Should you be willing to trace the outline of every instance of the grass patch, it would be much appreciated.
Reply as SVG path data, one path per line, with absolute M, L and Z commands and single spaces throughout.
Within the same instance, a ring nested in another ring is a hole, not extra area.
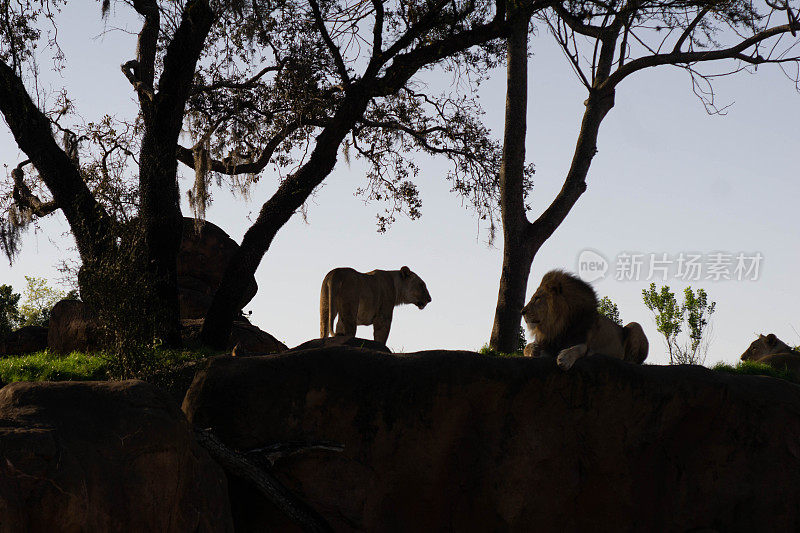
M 746 375 L 762 375 L 786 380 L 794 383 L 798 383 L 789 371 L 777 369 L 763 363 L 752 361 L 740 361 L 734 366 L 726 363 L 720 362 L 713 366 L 712 369 L 733 374 Z
M 45 351 L 25 355 L 0 358 L 0 381 L 7 383 L 18 381 L 85 381 L 104 380 L 112 378 L 115 362 L 111 355 L 103 353 L 93 353 L 73 352 L 65 356 Z M 150 349 L 146 355 L 147 361 L 140 378 L 145 379 L 155 374 L 190 361 L 200 360 L 223 352 L 206 349 L 182 350 Z
M 503 357 L 507 358 L 512 357 L 523 357 L 523 352 L 519 351 L 508 353 L 499 352 L 493 349 L 487 344 L 486 344 L 478 350 L 478 353 L 485 355 L 496 357 Z
M 23 356 L 12 356 L 0 359 L 0 380 L 7 383 L 18 381 L 54 381 L 77 380 L 98 380 L 107 379 L 108 358 L 98 354 L 89 354 L 78 352 L 73 352 L 65 356 L 61 356 L 47 351 L 43 351 Z

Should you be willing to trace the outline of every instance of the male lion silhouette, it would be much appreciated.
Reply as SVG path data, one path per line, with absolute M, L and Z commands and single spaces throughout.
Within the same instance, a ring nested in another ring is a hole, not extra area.
M 524 355 L 537 357 L 542 356 L 557 357 L 558 366 L 567 371 L 578 359 L 587 355 L 598 353 L 619 358 L 640 365 L 647 357 L 649 345 L 641 326 L 637 322 L 632 322 L 623 327 L 597 312 L 598 298 L 592 287 L 577 277 L 562 270 L 553 270 L 544 275 L 540 285 L 529 302 L 522 310 L 522 316 L 536 340 L 525 347 Z

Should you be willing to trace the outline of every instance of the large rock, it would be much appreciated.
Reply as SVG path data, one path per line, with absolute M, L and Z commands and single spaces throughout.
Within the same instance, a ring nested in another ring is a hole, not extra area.
M 182 406 L 190 421 L 200 427 L 211 427 L 228 445 L 243 451 L 281 442 L 335 441 L 344 445 L 343 452 L 320 450 L 293 455 L 277 463 L 275 473 L 288 488 L 324 516 L 336 531 L 787 531 L 800 531 L 800 387 L 774 378 L 729 375 L 694 366 L 640 366 L 601 356 L 582 358 L 569 373 L 558 370 L 553 359 L 493 358 L 467 352 L 427 352 L 396 356 L 343 347 L 262 357 L 212 359 L 196 376 Z M 284 519 L 252 489 L 232 481 L 231 494 L 237 531 L 283 530 Z
M 382 343 L 373 340 L 360 338 L 350 335 L 336 335 L 338 336 L 312 339 L 290 349 L 293 351 L 316 349 L 340 346 L 347 346 L 388 353 L 392 351 Z
M 211 222 L 205 221 L 198 233 L 193 218 L 183 218 L 183 235 L 177 259 L 177 268 L 181 316 L 188 319 L 203 318 L 211 303 L 214 294 L 221 281 L 228 263 L 240 246 L 228 236 L 226 232 Z M 258 288 L 254 276 L 250 278 L 246 294 L 240 304 L 240 310 L 255 296 Z
M 21 328 L 7 335 L 0 343 L 0 356 L 7 355 L 22 355 L 36 352 L 44 350 L 48 347 L 48 328 L 34 325 L 29 325 Z
M 233 324 L 227 348 L 231 349 L 238 345 L 241 352 L 246 353 L 266 354 L 279 353 L 288 350 L 285 345 L 270 334 L 247 322 L 235 321 Z M 183 319 L 182 324 L 182 336 L 185 343 L 191 343 L 198 339 L 205 319 Z
M 47 347 L 53 352 L 65 354 L 75 351 L 93 351 L 99 346 L 99 330 L 96 320 L 92 311 L 86 303 L 76 300 L 61 300 L 55 304 L 51 312 L 47 337 Z
M 189 425 L 173 403 L 145 382 L 12 383 L 0 389 L 0 532 L 153 531 L 202 532 L 233 531 L 224 474 L 195 441 Z

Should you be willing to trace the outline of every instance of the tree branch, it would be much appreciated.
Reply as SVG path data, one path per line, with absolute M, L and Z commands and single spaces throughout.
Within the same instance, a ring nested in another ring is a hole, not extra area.
M 373 28 L 373 47 L 369 65 L 366 72 L 374 71 L 376 74 L 382 64 L 383 27 L 384 25 L 384 11 L 383 0 L 372 0 L 375 11 L 375 20 Z
M 561 224 L 571 209 L 586 189 L 586 177 L 593 158 L 597 151 L 596 143 L 600 125 L 608 112 L 614 105 L 614 90 L 603 92 L 593 89 L 587 101 L 579 135 L 571 165 L 561 190 L 547 209 L 527 228 L 529 237 L 534 240 L 534 249 L 538 249 L 553 233 L 557 227 Z
M 411 44 L 426 31 L 430 30 L 437 20 L 442 8 L 452 0 L 437 0 L 436 3 L 430 6 L 428 12 L 414 24 L 385 52 L 384 57 L 388 59 L 396 55 Z
M 155 0 L 133 0 L 133 8 L 145 18 L 138 37 L 137 50 L 137 60 L 126 62 L 123 66 L 123 71 L 138 93 L 143 106 L 153 101 L 155 62 L 158 38 L 160 27 L 160 14 L 158 6 Z
M 553 4 L 553 9 L 561 20 L 574 31 L 577 33 L 594 38 L 599 39 L 603 32 L 603 28 L 601 27 L 584 24 L 578 17 L 576 17 L 562 6 L 558 1 Z
M 351 82 L 345 65 L 340 52 L 330 36 L 325 25 L 317 0 L 309 0 L 318 30 L 319 30 L 323 40 L 332 56 L 342 82 L 345 87 L 349 86 Z
M 278 64 L 265 67 L 246 81 L 239 83 L 233 82 L 226 80 L 220 81 L 207 86 L 195 85 L 192 89 L 192 94 L 197 94 L 203 92 L 211 92 L 220 89 L 245 90 L 254 87 L 256 83 L 267 73 L 280 71 L 285 65 L 286 61 L 279 61 Z
M 136 74 L 139 63 L 135 60 L 131 60 L 121 65 L 121 70 L 134 88 L 140 98 L 140 103 L 143 105 L 145 101 L 152 103 L 155 97 L 152 87 L 149 87 L 138 78 Z
M 24 174 L 23 167 L 31 162 L 29 160 L 25 160 L 16 167 L 11 173 L 14 183 L 12 195 L 16 205 L 21 208 L 29 211 L 40 218 L 48 215 L 58 209 L 59 207 L 55 201 L 43 202 L 33 193 L 24 181 Z
M 50 121 L 34 104 L 17 74 L 4 61 L 0 60 L 0 109 L 19 147 L 29 158 L 52 195 L 54 201 L 62 210 L 70 225 L 82 258 L 100 258 L 112 248 L 112 220 L 102 206 L 96 200 L 83 180 L 79 170 L 64 151 L 58 145 L 52 135 Z
M 287 125 L 278 133 L 272 137 L 256 159 L 251 161 L 237 162 L 231 157 L 227 157 L 222 160 L 211 159 L 209 170 L 225 175 L 256 174 L 262 171 L 269 163 L 274 152 L 285 139 L 294 132 L 304 125 L 300 122 L 296 121 Z M 178 144 L 177 155 L 177 159 L 181 162 L 193 169 L 194 169 L 195 163 L 192 150 Z
M 476 45 L 504 36 L 507 30 L 506 22 L 496 15 L 489 23 L 477 25 L 472 28 L 436 41 L 403 54 L 398 55 L 387 69 L 385 75 L 375 80 L 373 94 L 377 96 L 386 96 L 392 94 L 404 86 L 413 75 L 421 68 Z M 384 57 L 390 57 L 389 50 Z M 405 39 L 405 35 L 398 42 Z M 389 49 L 394 50 L 396 45 Z
M 301 526 L 307 532 L 329 532 L 333 529 L 325 522 L 324 518 L 306 504 L 298 499 L 285 488 L 275 477 L 254 465 L 242 455 L 230 449 L 223 443 L 208 429 L 201 429 L 195 428 L 195 437 L 198 443 L 206 449 L 212 457 L 216 461 L 228 472 L 237 477 L 253 483 L 270 502 Z
M 711 9 L 711 6 L 707 6 L 702 9 L 687 27 L 681 35 L 677 41 L 674 47 L 672 52 L 676 53 L 680 52 L 681 47 L 688 37 L 689 37 L 696 27 Z
M 731 47 L 717 50 L 681 52 L 674 52 L 654 55 L 638 58 L 627 63 L 616 70 L 602 83 L 602 88 L 613 88 L 626 77 L 635 72 L 646 68 L 663 65 L 672 65 L 689 64 L 724 59 L 739 59 L 754 64 L 769 62 L 777 63 L 794 62 L 800 59 L 795 57 L 776 60 L 766 59 L 759 56 L 751 56 L 743 54 L 745 50 L 770 38 L 800 29 L 800 23 L 782 25 L 767 29 L 754 35 Z

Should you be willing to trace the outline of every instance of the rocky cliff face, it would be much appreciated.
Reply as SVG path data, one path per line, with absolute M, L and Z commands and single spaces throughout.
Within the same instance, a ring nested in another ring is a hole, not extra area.
M 0 389 L 0 532 L 156 531 L 185 532 L 218 532 L 233 531 L 223 471 L 198 445 L 188 424 L 173 402 L 145 382 L 108 382 L 12 383 Z
M 333 441 L 344 445 L 344 451 L 315 450 L 290 456 L 276 463 L 276 475 L 339 531 L 684 531 L 708 529 L 722 531 L 800 531 L 800 387 L 771 378 L 727 375 L 698 367 L 637 366 L 598 356 L 579 361 L 569 373 L 559 371 L 553 360 L 497 359 L 466 352 L 427 352 L 394 356 L 345 346 L 262 357 L 213 359 L 197 376 L 182 405 L 188 419 L 199 427 L 210 427 L 230 446 L 244 451 L 280 442 Z M 232 479 L 231 500 L 238 531 L 283 530 L 287 522 L 259 495 Z

